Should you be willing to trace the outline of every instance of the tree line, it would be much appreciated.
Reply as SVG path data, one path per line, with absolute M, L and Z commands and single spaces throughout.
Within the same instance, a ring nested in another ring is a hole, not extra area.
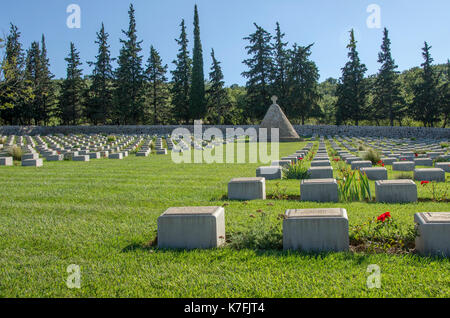
M 304 46 L 286 43 L 278 21 L 273 35 L 255 23 L 255 32 L 244 38 L 248 57 L 243 62 L 247 69 L 241 74 L 247 81 L 244 88 L 235 84 L 226 88 L 220 61 L 216 57 L 214 49 L 210 51 L 212 62 L 208 76 L 205 80 L 198 10 L 194 7 L 193 51 L 191 56 L 184 19 L 180 24 L 180 36 L 176 39 L 178 50 L 169 82 L 168 69 L 155 47 L 151 46 L 148 60 L 143 62 L 142 43 L 137 37 L 134 6 L 130 3 L 128 29 L 122 31 L 121 47 L 118 58 L 111 57 L 108 34 L 102 22 L 95 43 L 99 50 L 94 61 L 86 62 L 92 69 L 91 75 L 83 76 L 79 50 L 70 42 L 69 54 L 65 59 L 68 65 L 65 79 L 56 80 L 51 72 L 44 35 L 39 42 L 33 42 L 25 53 L 22 47 L 18 28 L 12 24 L 6 38 L 0 40 L 5 52 L 0 69 L 0 124 L 29 125 L 74 125 L 176 124 L 191 123 L 198 118 L 209 124 L 250 124 L 260 122 L 271 103 L 270 96 L 277 95 L 279 104 L 293 123 L 400 125 L 446 126 L 450 112 L 449 93 L 450 63 L 434 66 L 429 44 L 425 42 L 422 52 L 424 62 L 419 67 L 400 73 L 391 54 L 389 34 L 385 28 L 378 58 L 381 67 L 376 75 L 366 76 L 367 69 L 359 57 L 353 30 L 349 31 L 348 61 L 342 69 L 342 76 L 338 79 L 330 78 L 319 84 L 319 68 L 310 58 L 314 43 Z M 117 61 L 117 68 L 113 68 L 112 61 Z

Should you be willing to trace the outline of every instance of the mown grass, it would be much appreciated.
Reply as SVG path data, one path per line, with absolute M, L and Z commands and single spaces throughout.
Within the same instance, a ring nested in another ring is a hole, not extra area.
M 282 251 L 279 245 L 267 250 L 252 248 L 236 248 L 231 241 L 223 248 L 208 250 L 160 250 L 148 244 L 156 237 L 156 219 L 167 207 L 197 205 L 225 205 L 227 237 L 232 239 L 260 225 L 260 214 L 265 212 L 267 225 L 275 231 L 272 238 L 276 241 L 281 231 L 282 221 L 279 217 L 287 208 L 342 207 L 347 209 L 350 226 L 359 224 L 388 210 L 402 226 L 413 226 L 413 213 L 423 211 L 450 211 L 449 202 L 439 203 L 427 200 L 412 204 L 384 204 L 357 202 L 345 203 L 324 203 L 300 202 L 294 198 L 299 195 L 299 180 L 267 181 L 267 194 L 271 194 L 279 181 L 291 199 L 285 200 L 227 201 L 226 194 L 228 181 L 233 177 L 254 176 L 259 163 L 233 164 L 174 164 L 168 156 L 152 155 L 146 158 L 131 156 L 123 160 L 98 159 L 87 162 L 45 162 L 43 168 L 15 167 L 0 167 L 0 297 L 450 297 L 450 263 L 448 259 L 423 257 L 413 254 L 399 255 L 356 253 L 311 254 Z M 71 264 L 81 265 L 81 289 L 69 289 L 66 285 L 68 274 L 65 269 Z M 380 289 L 369 289 L 366 284 L 368 264 L 380 265 L 382 285 Z M 280 156 L 288 155 L 303 147 L 305 142 L 280 144 Z M 419 198 L 430 198 L 429 193 L 419 186 Z

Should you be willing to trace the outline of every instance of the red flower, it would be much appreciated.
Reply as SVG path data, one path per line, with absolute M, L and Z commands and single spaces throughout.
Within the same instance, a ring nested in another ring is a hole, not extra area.
M 337 162 L 340 161 L 340 160 L 341 159 L 337 158 L 332 159 Z
M 415 157 L 418 157 L 418 153 L 415 153 Z
M 382 160 L 380 160 L 376 163 L 378 164 L 382 164 Z
M 383 168 L 385 166 L 383 162 L 382 165 Z
M 421 185 L 427 184 L 430 182 L 428 181 L 421 181 Z
M 298 157 L 298 160 L 303 160 L 303 158 L 302 157 Z
M 390 212 L 386 212 L 382 214 L 377 217 L 377 221 L 385 222 L 386 219 L 391 218 Z

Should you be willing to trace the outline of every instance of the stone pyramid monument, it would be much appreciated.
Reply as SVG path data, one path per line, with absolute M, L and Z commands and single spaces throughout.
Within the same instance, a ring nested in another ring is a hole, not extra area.
M 282 110 L 278 104 L 276 104 L 277 99 L 276 95 L 271 98 L 273 103 L 268 110 L 264 118 L 259 127 L 260 128 L 267 128 L 268 141 L 272 140 L 270 134 L 272 128 L 279 128 L 279 142 L 301 141 L 301 139 L 295 130 Z

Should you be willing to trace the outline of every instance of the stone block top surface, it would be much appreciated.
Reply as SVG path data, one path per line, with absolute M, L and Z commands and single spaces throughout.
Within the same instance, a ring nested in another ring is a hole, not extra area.
M 322 217 L 320 218 L 327 217 L 346 217 L 346 210 L 342 208 L 325 208 L 321 209 L 320 208 L 316 209 L 290 209 L 286 210 L 285 214 L 287 218 L 303 218 Z
M 423 212 L 415 214 L 418 215 L 422 218 L 425 223 L 446 223 L 450 224 L 450 212 Z
M 212 215 L 223 208 L 219 206 L 192 206 L 188 207 L 170 207 L 162 214 L 167 216 L 170 215 Z
M 364 171 L 383 171 L 387 170 L 386 168 L 382 167 L 364 167 L 359 170 Z
M 308 169 L 315 170 L 332 170 L 334 169 L 330 166 L 312 166 Z
M 411 184 L 415 184 L 415 182 L 413 180 L 409 179 L 399 179 L 397 180 L 380 180 L 376 181 L 377 184 L 382 185 L 402 185 Z
M 439 168 L 416 168 L 415 171 L 420 172 L 428 172 L 426 171 L 433 172 L 440 172 L 442 171 L 443 173 L 443 169 Z
M 336 179 L 332 178 L 323 178 L 321 179 L 306 179 L 302 180 L 302 184 L 326 184 L 335 183 L 337 182 Z
M 265 180 L 265 178 L 263 177 L 238 177 L 240 178 L 235 178 L 231 179 L 230 183 L 239 183 L 256 182 L 264 182 Z

